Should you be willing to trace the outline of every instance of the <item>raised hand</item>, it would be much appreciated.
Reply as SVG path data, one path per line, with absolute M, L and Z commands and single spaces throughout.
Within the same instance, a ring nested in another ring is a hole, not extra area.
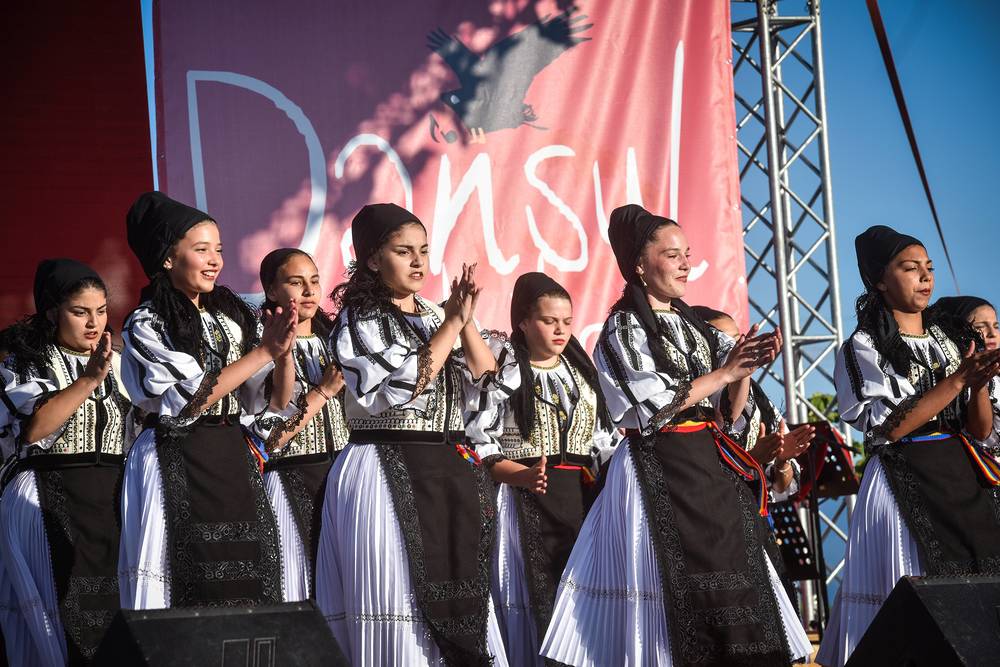
M 958 369 L 954 373 L 960 380 L 964 386 L 968 386 L 974 391 L 982 388 L 994 377 L 1000 374 L 1000 349 L 991 351 L 976 352 L 974 342 L 970 342 L 969 346 Z
M 275 359 L 289 353 L 294 347 L 296 339 L 296 326 L 298 322 L 297 306 L 292 302 L 288 307 L 277 306 L 273 312 L 265 311 L 263 315 L 263 330 L 261 344 L 271 358 Z
M 478 301 L 479 289 L 474 282 L 475 264 L 471 267 L 463 263 L 461 277 L 453 278 L 451 288 L 451 293 L 444 307 L 446 317 L 455 319 L 464 327 L 472 318 L 475 307 Z
M 102 382 L 106 377 L 112 366 L 113 349 L 111 343 L 111 334 L 106 332 L 91 347 L 91 353 L 83 372 L 83 375 L 96 383 Z
M 747 452 L 761 465 L 766 465 L 776 458 L 777 454 L 781 451 L 782 443 L 782 437 L 780 433 L 766 434 L 765 426 L 762 423 L 759 428 L 759 435 L 754 447 Z
M 758 335 L 759 325 L 753 325 L 748 333 L 739 337 L 731 351 L 726 362 L 723 367 L 728 371 L 735 382 L 749 376 L 759 368 L 772 362 L 781 351 L 782 339 L 780 333 L 776 330 L 766 334 Z
M 783 466 L 785 462 L 797 457 L 806 450 L 811 443 L 815 435 L 815 428 L 808 424 L 804 424 L 785 434 L 782 439 L 782 445 L 775 459 L 777 465 Z M 782 432 L 786 426 L 782 420 L 781 428 Z

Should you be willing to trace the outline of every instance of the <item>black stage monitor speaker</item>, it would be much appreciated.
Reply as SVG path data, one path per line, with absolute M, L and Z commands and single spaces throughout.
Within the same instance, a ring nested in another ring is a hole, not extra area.
M 312 602 L 295 602 L 277 605 L 225 608 L 186 608 L 155 610 L 120 610 L 95 656 L 95 665 L 109 665 L 264 667 L 322 665 L 348 666 L 348 662 L 335 641 L 324 619 Z
M 884 603 L 847 663 L 847 667 L 880 667 L 903 666 L 909 667 L 1000 666 L 1000 577 L 902 577 Z

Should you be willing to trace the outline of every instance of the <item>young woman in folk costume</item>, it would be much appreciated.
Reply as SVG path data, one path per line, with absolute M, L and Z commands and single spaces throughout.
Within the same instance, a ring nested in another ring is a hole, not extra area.
M 264 311 L 295 307 L 298 314 L 295 346 L 292 352 L 295 388 L 290 409 L 300 420 L 289 429 L 272 429 L 270 448 L 273 452 L 265 465 L 265 485 L 277 518 L 282 543 L 284 595 L 286 601 L 303 600 L 314 596 L 316 554 L 325 486 L 330 465 L 347 443 L 348 435 L 342 396 L 343 378 L 333 361 L 328 345 L 334 322 L 318 305 L 323 295 L 316 265 L 308 254 L 298 249 L 285 248 L 272 251 L 261 261 L 260 278 L 265 295 Z M 273 381 L 267 380 L 261 387 L 269 391 Z
M 844 665 L 899 578 L 908 575 L 1000 574 L 1000 509 L 997 496 L 1000 468 L 972 439 L 987 439 L 993 426 L 987 384 L 1000 370 L 1000 351 L 976 352 L 971 331 L 959 331 L 935 308 L 928 308 L 934 285 L 933 266 L 920 240 L 877 225 L 858 236 L 855 242 L 860 272 L 866 291 L 857 301 L 858 327 L 838 352 L 835 379 L 841 417 L 863 434 L 869 457 L 851 520 L 842 581 L 816 661 L 824 665 Z
M 778 334 L 757 335 L 756 329 L 734 342 L 698 318 L 682 300 L 690 267 L 686 237 L 677 224 L 632 204 L 613 211 L 608 234 L 626 285 L 622 298 L 616 303 L 598 341 L 594 358 L 611 416 L 628 436 L 612 458 L 605 486 L 586 519 L 565 570 L 541 654 L 570 665 L 643 664 L 674 665 L 786 665 L 809 650 L 808 640 L 763 548 L 757 525 L 757 512 L 766 511 L 766 494 L 759 503 L 745 481 L 764 481 L 758 464 L 716 426 L 721 393 L 728 392 L 728 419 L 735 419 L 745 406 L 751 372 L 774 359 L 781 344 Z
M 88 266 L 68 258 L 41 261 L 35 274 L 34 293 L 36 313 L 0 333 L 9 352 L 0 369 L 0 426 L 12 435 L 14 448 L 0 507 L 0 556 L 4 562 L 6 599 L 0 616 L 10 665 L 90 664 L 118 606 L 117 566 L 120 523 L 118 519 L 119 493 L 125 453 L 136 433 L 131 405 L 121 381 L 119 357 L 111 348 L 111 335 L 107 327 L 107 290 L 101 278 Z
M 119 567 L 122 607 L 141 609 L 194 606 L 228 606 L 282 602 L 281 559 L 278 527 L 265 491 L 257 452 L 242 429 L 249 426 L 267 441 L 268 407 L 276 412 L 288 406 L 292 390 L 289 371 L 297 314 L 294 307 L 266 318 L 259 336 L 257 315 L 232 291 L 215 283 L 224 264 L 218 226 L 209 215 L 154 192 L 140 196 L 127 214 L 128 242 L 151 282 L 142 290 L 141 305 L 128 316 L 124 327 L 123 378 L 134 403 L 149 414 L 146 428 L 137 439 L 126 462 L 122 504 L 123 529 Z M 277 359 L 270 405 L 259 405 L 260 387 Z
M 511 308 L 512 339 L 521 374 L 521 386 L 508 400 L 475 414 L 469 425 L 470 438 L 495 481 L 501 482 L 498 500 L 499 516 L 492 585 L 509 662 L 515 665 L 545 664 L 538 652 L 551 615 L 559 580 L 594 494 L 595 478 L 611 456 L 620 437 L 607 412 L 594 364 L 573 334 L 573 307 L 567 290 L 543 273 L 528 273 L 518 277 L 513 290 Z
M 998 322 L 997 311 L 991 303 L 979 297 L 971 296 L 958 296 L 956 297 L 943 297 L 936 302 L 935 307 L 953 318 L 957 327 L 965 325 L 971 326 L 975 334 L 982 338 L 982 349 L 989 351 L 1000 349 L 1000 322 Z M 994 377 L 989 382 L 989 392 L 993 413 L 994 428 L 989 437 L 980 442 L 994 458 L 1000 460 L 1000 378 Z
M 472 318 L 480 291 L 472 268 L 464 267 L 442 309 L 418 295 L 428 271 L 426 230 L 415 215 L 393 204 L 366 205 L 351 222 L 356 258 L 349 280 L 334 289 L 333 298 L 340 308 L 330 346 L 346 382 L 345 406 L 351 434 L 349 446 L 335 460 L 327 483 L 317 567 L 317 600 L 336 638 L 353 664 L 410 665 L 446 663 L 452 665 L 507 664 L 490 599 L 489 576 L 496 517 L 495 490 L 485 470 L 465 443 L 465 419 L 472 407 L 481 409 L 510 395 L 519 383 L 518 368 L 509 344 L 493 341 L 498 353 L 491 351 Z

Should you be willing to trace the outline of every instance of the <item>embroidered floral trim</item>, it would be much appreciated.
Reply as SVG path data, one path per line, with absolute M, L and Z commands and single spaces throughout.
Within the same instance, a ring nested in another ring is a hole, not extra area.
M 600 588 L 588 586 L 579 583 L 565 576 L 560 580 L 563 587 L 597 599 L 614 599 L 637 600 L 660 602 L 662 601 L 662 593 L 654 591 L 641 591 L 633 589 Z
M 509 460 L 505 455 L 501 454 L 492 454 L 481 459 L 481 465 L 487 469 L 491 469 L 493 466 L 502 461 Z
M 293 432 L 299 427 L 305 416 L 307 408 L 307 392 L 301 392 L 295 403 L 296 409 L 295 413 L 270 430 L 270 432 L 265 442 L 265 449 L 268 454 L 275 452 L 278 447 L 278 441 L 287 433 Z
M 904 420 L 909 413 L 915 408 L 920 396 L 915 395 L 903 399 L 886 417 L 882 423 L 872 428 L 866 436 L 865 441 L 866 446 L 875 451 L 880 447 L 879 440 L 886 441 L 890 441 L 890 435 Z
M 418 360 L 417 362 L 418 366 L 417 379 L 413 391 L 413 398 L 415 399 L 423 393 L 431 380 L 432 358 L 430 344 L 425 342 L 419 346 L 417 350 Z
M 199 386 L 187 404 L 179 413 L 176 420 L 189 420 L 195 418 L 205 411 L 207 400 L 217 385 L 220 371 L 206 371 Z
M 648 422 L 646 428 L 642 430 L 645 435 L 650 435 L 654 434 L 674 417 L 689 398 L 691 389 L 691 382 L 685 380 L 676 387 L 673 398 L 653 415 Z
M 541 528 L 542 520 L 538 501 L 531 492 L 525 489 L 517 489 L 515 501 L 518 517 L 520 544 L 524 560 L 524 571 L 527 582 L 528 595 L 538 637 L 544 637 L 552 616 L 558 582 L 553 580 L 549 573 L 551 562 L 543 547 Z

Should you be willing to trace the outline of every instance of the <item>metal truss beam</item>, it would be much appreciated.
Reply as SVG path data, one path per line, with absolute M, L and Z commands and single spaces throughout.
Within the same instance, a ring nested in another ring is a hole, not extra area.
M 762 372 L 760 379 L 773 391 L 784 391 L 785 413 L 790 423 L 827 419 L 810 401 L 809 395 L 819 392 L 834 394 L 833 373 L 835 355 L 844 337 L 841 315 L 832 190 L 830 175 L 819 0 L 805 0 L 801 4 L 774 0 L 733 1 L 732 48 L 742 210 L 751 320 L 762 320 L 782 331 L 784 349 L 779 362 Z M 826 552 L 840 553 L 847 535 L 836 523 L 853 509 L 852 498 L 820 502 L 819 521 L 806 527 L 821 535 Z M 820 621 L 821 590 L 805 582 L 802 608 L 807 624 Z M 824 583 L 838 579 L 843 566 L 843 560 L 825 564 Z M 805 15 L 781 15 L 779 8 L 804 5 Z M 834 424 L 850 443 L 845 426 Z

